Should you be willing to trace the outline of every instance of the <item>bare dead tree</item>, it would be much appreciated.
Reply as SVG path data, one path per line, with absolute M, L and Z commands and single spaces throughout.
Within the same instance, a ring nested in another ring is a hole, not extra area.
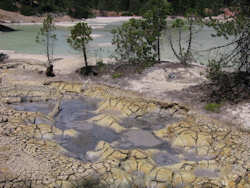
M 192 47 L 193 38 L 194 30 L 193 32 L 194 17 L 192 16 L 188 16 L 187 19 L 188 31 L 188 35 L 187 46 L 185 49 L 182 44 L 183 42 L 183 30 L 185 26 L 185 22 L 182 20 L 178 19 L 173 23 L 172 28 L 174 28 L 178 29 L 178 47 L 176 47 L 175 47 L 173 43 L 173 39 L 170 28 L 168 28 L 169 33 L 168 38 L 170 45 L 171 48 L 175 56 L 182 64 L 187 65 L 193 60 L 192 51 L 191 53 Z M 179 49 L 177 50 L 176 48 L 177 48 Z
M 219 46 L 213 47 L 209 49 L 201 50 L 198 52 L 211 52 L 217 50 L 228 48 L 232 47 L 232 50 L 225 54 L 222 55 L 224 56 L 220 58 L 217 63 L 219 63 L 223 67 L 227 67 L 231 66 L 236 68 L 241 72 L 250 72 L 250 21 L 244 28 L 242 32 L 232 41 L 226 44 Z
M 248 21 L 244 26 L 240 33 L 236 36 L 234 40 L 224 45 L 208 49 L 208 51 L 212 51 L 222 49 L 229 48 L 229 52 L 225 53 L 225 52 L 220 56 L 219 60 L 210 60 L 207 69 L 207 78 L 211 81 L 210 88 L 211 93 L 210 98 L 214 100 L 219 101 L 227 100 L 231 102 L 238 102 L 245 99 L 249 99 L 250 95 L 250 22 Z M 232 71 L 227 71 L 226 67 L 230 67 Z
M 247 26 L 244 29 L 241 35 L 240 34 L 240 39 L 239 39 L 237 47 L 237 52 L 238 50 L 240 54 L 239 61 L 239 68 L 240 72 L 242 70 L 250 73 L 250 21 Z

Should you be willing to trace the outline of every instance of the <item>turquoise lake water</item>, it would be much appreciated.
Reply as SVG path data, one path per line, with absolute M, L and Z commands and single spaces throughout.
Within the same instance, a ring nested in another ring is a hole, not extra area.
M 0 33 L 0 50 L 12 50 L 18 53 L 39 54 L 45 54 L 45 48 L 40 44 L 36 43 L 35 38 L 41 26 L 41 25 L 16 25 L 11 26 L 19 31 L 15 32 L 5 33 Z M 110 23 L 104 23 L 100 25 L 103 27 L 98 27 L 93 30 L 93 35 L 94 40 L 89 44 L 89 48 L 88 54 L 90 57 L 103 58 L 108 58 L 112 55 L 114 51 L 114 47 L 111 43 L 112 39 L 112 35 L 110 32 L 112 29 L 122 24 L 122 22 L 114 22 Z M 215 38 L 211 37 L 211 33 L 214 31 L 210 28 L 205 27 L 199 32 L 194 34 L 193 44 L 194 56 L 198 61 L 202 62 L 206 62 L 208 58 L 216 57 L 219 52 L 209 53 L 198 53 L 199 51 L 227 43 L 223 38 Z M 55 44 L 55 54 L 67 56 L 79 54 L 80 53 L 74 50 L 67 44 L 66 40 L 70 32 L 70 28 L 62 27 L 57 27 L 57 40 Z M 161 56 L 162 60 L 176 60 L 173 54 L 168 41 L 168 37 L 164 34 L 161 40 Z M 175 31 L 172 36 L 174 44 L 177 44 L 178 40 L 178 35 Z M 187 33 L 184 32 L 183 39 L 187 39 Z M 94 25 L 98 23 L 92 22 L 90 25 Z

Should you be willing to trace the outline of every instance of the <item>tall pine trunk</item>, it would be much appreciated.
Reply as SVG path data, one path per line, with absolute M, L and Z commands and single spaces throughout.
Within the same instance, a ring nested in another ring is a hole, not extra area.
M 158 43 L 157 46 L 158 50 L 157 48 L 158 54 L 158 62 L 162 61 L 161 60 L 160 55 L 160 36 L 158 36 L 157 43 Z
M 85 45 L 83 45 L 83 50 L 82 48 L 83 52 L 85 65 L 85 75 L 88 75 L 91 71 L 88 66 L 87 56 L 86 49 Z
M 47 47 L 46 49 L 47 53 L 48 64 L 49 64 L 46 71 L 46 76 L 50 77 L 54 77 L 55 76 L 54 71 L 53 67 L 54 69 L 53 63 L 50 57 L 50 50 L 49 52 L 50 48 L 49 50 L 50 42 L 50 33 L 48 32 L 46 36 L 47 38 L 46 48 Z

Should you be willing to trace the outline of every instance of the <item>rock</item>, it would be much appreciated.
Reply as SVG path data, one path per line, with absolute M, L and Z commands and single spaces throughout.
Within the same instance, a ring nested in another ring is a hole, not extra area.
M 0 31 L 5 32 L 11 32 L 16 31 L 16 30 L 4 25 L 0 24 Z
M 135 158 L 136 159 L 147 159 L 148 157 L 147 153 L 142 150 L 138 149 L 134 149 L 136 150 L 132 150 L 130 154 L 130 156 Z
M 21 97 L 6 97 L 8 98 L 4 98 L 0 99 L 2 100 L 2 102 L 9 104 L 17 103 L 21 103 L 22 99 L 21 101 Z
M 172 144 L 175 147 L 194 147 L 196 144 L 196 133 L 191 131 L 186 131 L 188 132 L 184 132 L 179 135 L 178 134 Z
M 85 156 L 88 161 L 95 162 L 100 158 L 102 152 L 101 151 L 99 152 L 88 151 L 86 154 L 86 156 Z
M 7 20 L 2 20 L 1 18 L 0 23 L 3 23 L 8 24 L 13 23 L 11 21 Z
M 176 74 L 174 73 L 169 73 L 168 75 L 168 79 L 172 80 L 176 78 Z
M 182 171 L 181 173 L 180 171 L 181 178 L 182 176 L 182 182 L 183 180 L 184 184 L 189 184 L 194 182 L 197 177 L 191 172 L 189 171 Z
M 2 62 L 7 59 L 10 57 L 6 54 L 2 53 L 0 53 L 0 62 Z M 2 79 L 0 79 L 0 83 L 2 83 Z
M 67 129 L 69 130 L 65 130 L 63 133 L 64 136 L 75 137 L 77 137 L 79 134 L 76 130 L 72 129 Z
M 0 123 L 3 123 L 8 122 L 8 117 L 4 116 L 0 116 Z
M 157 167 L 159 168 L 154 169 L 150 174 L 151 179 L 154 180 L 161 182 L 171 182 L 173 172 L 172 170 L 161 167 Z
M 73 185 L 75 184 L 70 183 L 72 182 L 66 181 L 58 181 L 54 183 L 49 185 L 48 188 L 77 188 Z
M 121 169 L 116 168 L 112 168 L 111 171 L 112 173 L 110 175 L 112 174 L 112 178 L 109 179 L 113 185 L 119 185 L 119 187 L 129 187 L 133 181 L 132 182 L 132 178 L 131 175 L 126 172 L 121 170 Z
M 45 85 L 49 85 L 50 87 L 58 89 L 60 91 L 66 92 L 81 93 L 83 88 L 83 85 L 80 83 L 70 83 L 58 81 L 56 83 L 56 81 L 54 82 L 48 82 L 43 84 Z
M 156 167 L 156 165 L 149 160 L 139 160 L 137 163 L 137 170 L 146 176 L 152 171 L 152 169 Z
M 94 122 L 98 125 L 109 128 L 113 129 L 115 132 L 119 133 L 127 129 L 125 129 L 125 128 L 120 125 L 119 126 L 119 121 L 114 117 L 110 115 L 102 114 L 98 116 L 96 116 L 88 120 L 90 122 Z

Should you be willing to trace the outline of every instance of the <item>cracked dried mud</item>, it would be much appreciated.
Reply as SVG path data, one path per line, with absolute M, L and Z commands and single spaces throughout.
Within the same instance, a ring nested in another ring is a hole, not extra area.
M 98 177 L 99 183 L 108 187 L 130 187 L 135 184 L 139 187 L 154 187 L 159 188 L 176 187 L 215 188 L 219 187 L 234 188 L 249 188 L 250 171 L 250 146 L 249 133 L 226 125 L 221 122 L 193 112 L 189 108 L 177 103 L 169 103 L 142 97 L 135 93 L 103 85 L 85 84 L 61 81 L 42 82 L 33 80 L 29 84 L 13 83 L 9 82 L 0 88 L 0 187 L 23 187 L 28 183 L 32 187 L 53 187 L 74 188 L 79 187 L 82 181 L 88 180 L 94 177 Z

